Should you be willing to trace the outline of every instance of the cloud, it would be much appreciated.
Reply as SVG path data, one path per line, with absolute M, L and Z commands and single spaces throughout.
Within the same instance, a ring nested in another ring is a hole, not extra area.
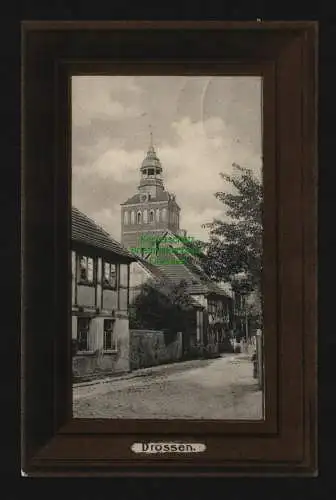
M 232 163 L 237 163 L 252 169 L 259 178 L 261 174 L 261 160 L 250 147 L 237 141 L 235 131 L 220 118 L 211 118 L 202 122 L 192 123 L 187 117 L 178 122 L 174 122 L 172 126 L 177 132 L 179 139 L 176 147 L 163 146 L 159 153 L 163 163 L 167 188 L 175 193 L 182 210 L 181 217 L 182 224 L 190 231 L 192 230 L 198 237 L 207 238 L 207 230 L 200 228 L 203 223 L 212 221 L 213 217 L 224 216 L 224 205 L 214 197 L 214 193 L 221 189 L 228 189 L 231 185 L 225 185 L 223 180 L 219 176 L 219 172 L 232 173 Z
M 72 78 L 72 125 L 82 127 L 90 125 L 94 119 L 113 120 L 132 118 L 141 114 L 141 110 L 135 105 L 132 106 L 121 103 L 115 96 L 116 94 L 135 93 L 141 93 L 141 89 L 137 87 L 134 81 L 126 78 L 100 77 L 81 76 Z
M 120 206 L 116 205 L 111 208 L 104 208 L 98 211 L 93 211 L 91 217 L 96 221 L 106 230 L 110 233 L 112 237 L 118 241 L 120 241 L 121 235 L 121 223 Z

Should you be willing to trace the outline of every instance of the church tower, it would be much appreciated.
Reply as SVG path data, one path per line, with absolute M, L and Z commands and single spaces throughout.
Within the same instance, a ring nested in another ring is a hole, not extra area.
M 182 234 L 179 228 L 180 220 L 180 208 L 177 203 L 174 195 L 165 190 L 162 173 L 163 171 L 161 163 L 154 148 L 152 134 L 151 132 L 149 148 L 140 168 L 140 182 L 138 188 L 138 192 L 121 205 L 121 241 L 124 246 L 130 249 L 150 247 L 153 242 L 168 230 L 175 234 Z

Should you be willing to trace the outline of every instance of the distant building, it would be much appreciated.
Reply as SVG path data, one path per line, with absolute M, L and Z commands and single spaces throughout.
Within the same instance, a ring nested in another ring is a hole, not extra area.
M 72 261 L 72 326 L 73 352 L 73 375 L 84 376 L 100 372 L 129 371 L 129 319 L 128 315 L 129 299 L 129 268 L 135 257 L 124 248 L 92 220 L 74 207 L 72 213 L 71 255 Z
M 147 254 L 146 259 L 142 259 L 131 264 L 130 285 L 130 303 L 131 307 L 144 284 L 164 283 L 178 285 L 182 281 L 186 283 L 186 292 L 191 297 L 195 311 L 195 332 L 188 332 L 188 339 L 184 339 L 184 348 L 191 348 L 195 345 L 203 345 L 213 352 L 218 352 L 232 326 L 233 312 L 233 305 L 231 296 L 224 288 L 213 283 L 204 272 L 193 249 L 182 239 L 178 245 L 178 237 L 168 230 L 161 238 L 157 240 L 157 245 L 151 254 Z M 167 262 L 163 259 L 156 261 L 156 255 L 160 254 L 160 247 L 165 247 Z M 163 284 L 161 291 L 165 292 Z
M 240 272 L 233 278 L 235 278 L 232 284 L 234 308 L 235 325 L 234 326 L 235 331 L 241 336 L 248 338 L 254 335 L 256 330 L 262 323 L 262 302 L 259 290 L 251 290 L 249 286 L 246 287 L 245 282 L 248 282 L 248 276 L 246 272 Z

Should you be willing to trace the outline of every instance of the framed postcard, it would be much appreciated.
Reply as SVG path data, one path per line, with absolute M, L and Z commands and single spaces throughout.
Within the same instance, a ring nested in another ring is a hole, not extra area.
M 23 243 L 22 302 L 22 471 L 29 476 L 204 475 L 317 475 L 317 216 L 317 110 L 316 105 L 317 23 L 309 22 L 124 22 L 23 22 L 22 27 L 22 189 L 22 239 Z

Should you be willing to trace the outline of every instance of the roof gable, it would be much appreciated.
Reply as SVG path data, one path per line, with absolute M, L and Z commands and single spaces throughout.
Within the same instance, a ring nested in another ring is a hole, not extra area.
M 160 191 L 158 192 L 156 197 L 151 197 L 150 201 L 148 203 L 154 202 L 169 201 L 170 197 L 169 199 L 170 193 L 169 195 L 168 191 L 163 190 L 165 191 Z M 140 199 L 140 193 L 137 193 L 128 199 L 123 203 L 120 205 L 127 205 L 138 204 L 142 203 Z
M 72 241 L 90 246 L 94 248 L 103 250 L 131 261 L 135 261 L 136 257 L 132 254 L 118 242 L 111 237 L 104 229 L 99 226 L 90 218 L 76 208 L 72 206 L 71 219 L 71 237 Z

